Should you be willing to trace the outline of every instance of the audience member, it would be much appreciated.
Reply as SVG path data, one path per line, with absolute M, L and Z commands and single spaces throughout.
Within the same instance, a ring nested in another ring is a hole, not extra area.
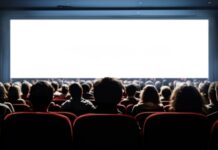
M 94 84 L 94 96 L 96 103 L 96 113 L 121 113 L 117 108 L 117 104 L 121 101 L 123 93 L 123 86 L 120 80 L 113 78 L 109 77 L 105 77 L 96 81 Z
M 163 101 L 170 101 L 170 97 L 172 92 L 169 86 L 162 86 L 160 92 L 160 100 Z
M 201 94 L 205 104 L 209 104 L 210 103 L 208 97 L 208 91 L 210 84 L 210 82 L 209 81 L 205 81 L 200 83 L 198 89 L 199 87 L 200 94 Z
M 59 93 L 59 83 L 56 81 L 52 81 L 51 84 L 53 88 L 54 93 L 53 96 L 54 94 L 54 99 L 62 94 L 61 93 L 60 91 Z
M 31 85 L 28 81 L 24 81 L 21 86 L 21 90 L 22 94 L 21 97 L 24 101 L 25 99 L 25 102 L 29 105 L 31 105 L 29 99 L 29 94 L 31 86 Z
M 61 87 L 60 95 L 57 96 L 57 94 L 54 98 L 54 100 L 66 100 L 71 98 L 70 94 L 69 93 L 69 85 L 67 84 L 62 84 Z
M 11 84 L 9 82 L 5 82 L 7 83 L 4 83 L 4 86 L 7 92 L 8 92 L 10 87 L 11 87 Z
M 7 95 L 7 91 L 2 83 L 0 81 L 0 133 L 1 133 L 3 122 L 6 115 L 11 113 L 14 112 L 14 109 L 11 103 L 7 102 L 6 103 Z M 1 145 L 2 144 L 4 143 L 1 143 L 2 139 L 0 141 Z
M 159 97 L 159 95 L 157 89 L 156 90 L 155 86 L 151 85 L 146 85 L 143 89 L 140 96 L 140 102 L 139 100 L 138 104 L 134 105 L 133 109 L 132 110 L 132 115 L 135 115 L 141 112 L 152 111 L 164 111 L 164 109 L 160 102 Z
M 45 81 L 39 81 L 37 82 L 31 87 L 29 99 L 32 105 L 32 107 L 33 111 L 46 112 L 48 111 L 48 108 L 50 104 L 53 99 L 53 89 L 50 83 L 49 83 Z
M 126 90 L 127 98 L 126 98 L 119 103 L 127 107 L 129 104 L 134 104 L 134 105 L 138 103 L 140 101 L 138 100 L 140 99 L 136 98 L 135 94 L 136 96 L 137 87 L 133 84 L 131 84 L 126 86 Z
M 94 96 L 91 92 L 90 94 L 91 87 L 90 84 L 85 82 L 85 83 L 82 84 L 83 92 L 83 93 L 82 97 L 86 99 L 94 101 L 92 100 L 94 100 Z
M 183 112 L 196 112 L 206 114 L 207 112 L 205 105 L 205 104 L 201 95 L 199 91 L 193 86 L 182 85 L 174 90 L 171 97 L 172 103 L 171 101 L 171 106 L 170 111 Z
M 210 102 L 211 103 L 207 105 L 209 115 L 210 114 L 214 112 L 218 111 L 218 101 L 216 95 L 216 86 L 218 86 L 218 83 L 214 82 L 212 82 L 209 87 L 208 92 L 208 98 Z M 218 90 L 218 87 L 217 88 Z
M 66 111 L 71 112 L 77 115 L 79 115 L 92 112 L 95 110 L 95 106 L 88 100 L 84 99 L 82 96 L 83 90 L 80 84 L 78 83 L 74 83 L 69 86 L 69 90 L 71 97 L 71 99 L 69 100 L 67 100 L 62 104 L 61 109 L 62 111 Z
M 8 101 L 12 103 L 13 104 L 26 104 L 25 100 L 21 99 L 21 90 L 19 85 L 15 84 L 13 85 L 9 88 L 8 95 Z

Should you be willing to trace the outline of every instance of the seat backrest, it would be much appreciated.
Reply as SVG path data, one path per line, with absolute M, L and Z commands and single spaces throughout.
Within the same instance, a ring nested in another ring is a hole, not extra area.
M 13 106 L 15 110 L 15 112 L 27 112 L 31 111 L 31 109 L 29 105 L 25 104 L 13 104 Z
M 2 136 L 3 138 L 3 144 L 4 150 L 15 150 L 44 149 L 55 149 L 68 150 L 72 150 L 72 129 L 70 121 L 68 118 L 62 115 L 53 113 L 45 112 L 16 112 L 18 113 L 13 113 L 6 116 L 4 120 Z
M 55 113 L 63 115 L 69 118 L 71 122 L 72 127 L 77 116 L 73 113 L 71 112 L 65 112 L 59 111 Z
M 61 106 L 61 104 L 65 102 L 67 100 L 65 99 L 53 99 L 53 101 L 56 105 L 57 104 Z
M 129 104 L 126 109 L 127 109 L 127 114 L 131 115 L 133 106 L 135 105 L 133 104 Z
M 161 101 L 161 103 L 165 106 L 170 104 L 170 101 Z
M 158 112 L 142 112 L 138 114 L 135 116 L 135 117 L 139 125 L 140 129 L 142 129 L 144 124 L 145 119 L 150 115 Z
M 88 114 L 80 116 L 75 120 L 75 122 L 73 127 L 74 137 L 74 144 L 76 149 L 84 149 L 87 147 L 91 147 L 91 148 L 96 150 L 109 149 L 116 149 L 135 150 L 139 149 L 141 141 L 140 140 L 140 135 L 138 126 L 136 120 L 132 117 L 127 115 L 121 114 Z
M 201 114 L 196 113 L 176 112 L 163 112 L 161 113 L 155 113 L 147 117 L 144 123 L 143 128 L 143 138 L 144 148 L 147 150 L 161 150 L 165 149 L 170 150 L 183 150 L 187 149 L 196 150 L 205 150 L 207 146 L 209 134 L 209 126 L 208 122 L 207 117 Z
M 121 104 L 117 104 L 117 109 L 124 114 L 126 114 L 126 107 L 125 106 Z
M 164 108 L 165 113 L 166 112 L 170 112 L 170 109 L 171 105 L 169 104 L 170 105 L 165 105 Z
M 213 124 L 217 121 L 215 120 L 218 120 L 218 111 L 215 112 L 210 114 L 207 116 L 207 117 L 212 128 Z
M 218 139 L 218 120 L 214 122 L 211 129 L 210 134 L 209 146 L 208 150 L 217 150 L 218 148 L 218 143 L 217 145 Z

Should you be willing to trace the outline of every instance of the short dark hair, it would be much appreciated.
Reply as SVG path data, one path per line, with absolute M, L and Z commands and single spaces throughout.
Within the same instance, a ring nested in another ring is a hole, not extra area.
M 90 91 L 90 87 L 88 83 L 83 83 L 82 86 L 83 92 L 86 93 Z
M 22 94 L 27 95 L 29 93 L 30 89 L 30 83 L 29 83 L 25 81 L 25 82 L 22 83 L 21 88 Z
M 20 91 L 21 93 L 20 88 L 18 85 L 12 85 L 9 89 L 8 93 L 8 97 L 9 101 L 13 101 L 19 99 L 20 97 L 20 93 L 21 95 Z
M 32 104 L 34 110 L 44 110 L 48 108 L 48 106 L 53 99 L 53 90 L 52 85 L 45 81 L 38 81 L 37 83 L 32 86 L 30 92 L 30 96 L 29 98 Z
M 67 84 L 63 84 L 61 88 L 62 95 L 63 94 L 67 94 L 69 91 L 69 86 Z
M 137 89 L 136 85 L 132 84 L 130 84 L 126 86 L 126 92 L 128 96 L 134 96 L 137 90 Z
M 94 83 L 94 96 L 97 104 L 109 104 L 114 105 L 118 104 L 121 100 L 123 91 L 123 87 L 121 81 L 117 79 L 109 77 L 106 77 L 99 80 Z
M 78 83 L 73 83 L 69 86 L 69 90 L 71 97 L 76 98 L 81 98 L 82 96 L 83 90 L 80 84 Z

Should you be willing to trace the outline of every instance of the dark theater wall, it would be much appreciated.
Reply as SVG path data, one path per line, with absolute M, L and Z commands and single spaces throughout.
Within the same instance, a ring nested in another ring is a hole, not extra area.
M 210 37 L 209 35 L 209 79 L 213 81 L 218 81 L 218 41 L 217 43 L 218 39 L 218 12 L 215 12 L 212 18 L 214 18 L 210 20 L 210 24 L 209 28 L 210 28 L 209 33 Z
M 150 7 L 148 8 L 155 7 L 207 7 L 216 6 L 218 2 L 214 0 L 163 0 L 113 0 L 100 0 L 102 1 L 96 0 L 47 0 L 1 0 L 0 2 L 0 6 L 3 8 L 33 8 L 31 7 L 40 8 L 44 8 L 62 6 L 83 7 L 109 7 L 113 8 L 120 7 L 130 7 L 134 8 L 139 7 Z
M 114 18 L 119 17 L 130 18 L 159 18 L 157 19 L 166 18 L 186 18 L 184 19 L 192 18 L 208 18 L 210 23 L 209 38 L 209 78 L 211 81 L 218 80 L 218 20 L 218 1 L 214 0 L 51 0 L 0 0 L 0 81 L 7 82 L 5 81 L 10 81 L 10 43 L 9 20 L 12 18 L 77 18 L 83 17 L 88 18 Z

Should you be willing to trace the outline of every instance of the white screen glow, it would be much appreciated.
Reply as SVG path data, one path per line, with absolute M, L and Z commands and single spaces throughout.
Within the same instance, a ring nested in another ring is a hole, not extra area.
M 120 78 L 208 78 L 208 20 L 155 20 L 133 19 L 114 20 L 106 19 L 83 19 L 61 20 L 27 20 L 14 19 L 10 21 L 10 49 L 10 72 L 11 78 L 99 78 L 109 76 Z

